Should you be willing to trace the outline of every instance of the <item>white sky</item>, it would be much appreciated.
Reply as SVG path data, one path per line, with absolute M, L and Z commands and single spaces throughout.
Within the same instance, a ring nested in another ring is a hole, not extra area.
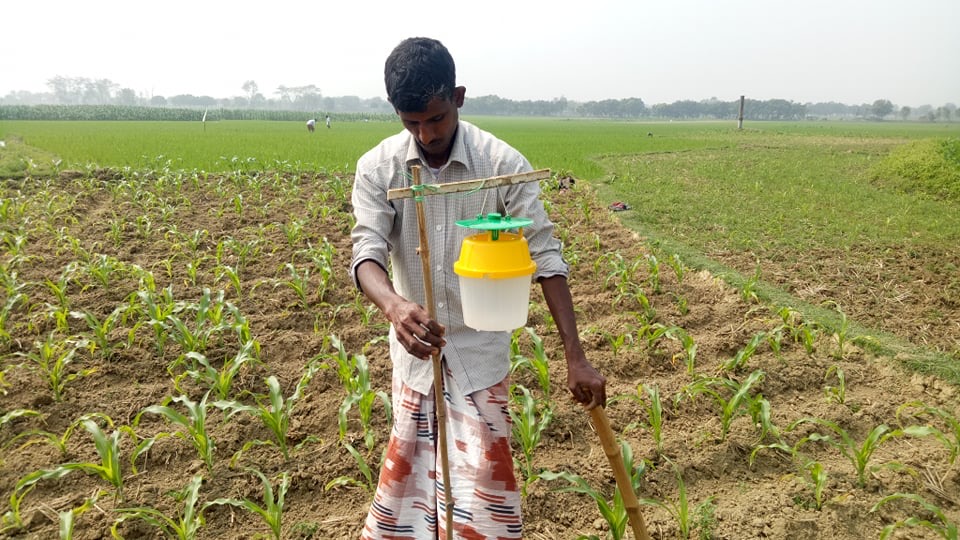
M 458 83 L 467 87 L 467 97 L 494 94 L 514 100 L 566 98 L 577 101 L 639 97 L 648 105 L 686 99 L 786 99 L 802 103 L 825 101 L 860 104 L 887 98 L 897 105 L 960 104 L 960 0 L 655 0 L 485 0 L 463 1 L 269 0 L 162 0 L 154 2 L 123 0 L 5 0 L 0 7 L 0 97 L 13 90 L 49 91 L 46 82 L 55 76 L 106 79 L 144 95 L 204 94 L 219 98 L 243 95 L 242 83 L 253 79 L 266 97 L 274 97 L 277 86 L 316 85 L 325 96 L 384 97 L 382 73 L 384 60 L 394 46 L 408 36 L 427 36 L 443 40 L 457 61 Z

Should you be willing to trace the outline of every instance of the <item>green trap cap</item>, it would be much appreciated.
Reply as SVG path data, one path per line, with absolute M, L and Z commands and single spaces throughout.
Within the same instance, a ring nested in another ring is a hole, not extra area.
M 457 225 L 472 229 L 494 231 L 498 231 L 525 227 L 533 223 L 533 219 L 507 216 L 503 216 L 498 213 L 490 213 L 485 216 L 479 215 L 475 219 L 469 220 L 461 220 L 456 222 Z

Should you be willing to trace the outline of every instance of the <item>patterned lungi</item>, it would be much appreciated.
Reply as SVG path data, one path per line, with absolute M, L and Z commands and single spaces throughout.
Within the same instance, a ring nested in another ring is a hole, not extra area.
M 511 423 L 508 411 L 509 385 L 507 379 L 492 387 L 465 396 L 461 393 L 454 380 L 446 372 L 444 378 L 447 412 L 446 432 L 452 485 L 454 537 L 460 539 L 522 539 L 520 495 L 514 471 L 511 450 Z M 393 376 L 393 392 L 394 424 L 379 478 L 379 483 L 361 536 L 362 540 L 422 540 L 445 537 L 444 481 L 437 442 L 437 426 L 432 389 L 429 395 L 420 394 L 403 384 L 398 376 Z

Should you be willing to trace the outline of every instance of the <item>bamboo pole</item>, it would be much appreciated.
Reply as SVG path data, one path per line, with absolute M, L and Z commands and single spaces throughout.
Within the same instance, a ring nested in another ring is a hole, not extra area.
M 446 194 L 511 185 L 547 179 L 551 177 L 550 169 L 542 169 L 529 172 L 471 180 L 445 183 L 430 186 L 430 193 L 421 192 L 420 195 L 433 194 Z M 388 190 L 387 200 L 403 199 L 415 196 L 414 188 L 408 187 Z
M 609 420 L 603 407 L 598 406 L 590 409 L 591 416 L 594 426 L 600 438 L 603 449 L 612 467 L 618 488 L 620 492 L 628 518 L 636 540 L 651 540 L 639 508 L 639 503 L 632 486 L 630 476 L 624 464 L 619 444 L 610 426 Z
M 453 526 L 452 519 L 454 502 L 452 497 L 446 431 L 446 411 L 443 387 L 441 355 L 439 351 L 432 355 L 434 395 L 435 407 L 437 422 L 437 433 L 443 478 L 445 511 L 445 521 L 446 539 L 453 540 Z M 423 202 L 420 197 L 415 197 L 419 235 L 419 243 L 418 252 L 421 259 L 425 293 L 425 300 L 429 317 L 435 320 L 436 316 L 433 291 L 428 239 Z M 413 186 L 421 186 L 420 171 L 420 166 L 412 166 Z

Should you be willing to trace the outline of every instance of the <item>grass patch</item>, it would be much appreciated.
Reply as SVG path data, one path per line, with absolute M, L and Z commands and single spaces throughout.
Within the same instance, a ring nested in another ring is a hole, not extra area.
M 896 356 L 912 368 L 960 383 L 960 342 L 947 322 L 955 306 L 960 305 L 960 280 L 956 276 L 956 261 L 960 259 L 960 214 L 956 200 L 921 196 L 899 189 L 882 189 L 874 180 L 874 172 L 907 148 L 911 157 L 921 148 L 929 161 L 945 162 L 956 153 L 952 146 L 941 139 L 912 141 L 880 131 L 872 136 L 747 130 L 741 133 L 715 134 L 728 142 L 678 151 L 613 155 L 600 159 L 608 174 L 598 184 L 602 199 L 626 201 L 634 210 L 618 214 L 622 221 L 668 253 L 677 253 L 689 266 L 706 269 L 739 289 L 750 286 L 761 300 L 773 306 L 789 306 L 828 327 L 838 328 L 848 316 L 848 332 L 862 347 L 887 356 Z M 833 301 L 843 310 L 830 309 Z
M 935 198 L 960 203 L 960 137 L 946 139 L 930 139 L 913 142 L 894 149 L 890 154 L 874 167 L 872 177 L 881 185 L 892 186 L 908 193 L 926 195 Z
M 2 139 L 3 143 L 0 147 L 0 178 L 6 178 L 21 179 L 28 175 L 48 175 L 52 173 L 59 162 L 59 158 L 53 153 L 26 145 L 18 136 L 10 136 Z

